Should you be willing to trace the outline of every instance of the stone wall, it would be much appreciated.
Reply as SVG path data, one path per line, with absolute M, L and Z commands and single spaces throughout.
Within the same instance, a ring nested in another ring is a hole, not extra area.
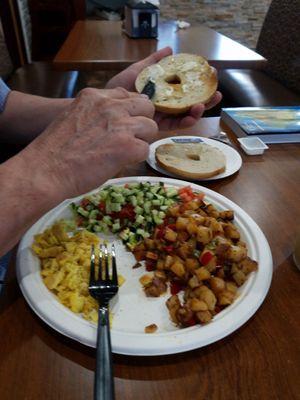
M 238 41 L 250 48 L 255 49 L 257 40 L 265 15 L 272 0 L 160 0 L 160 11 L 162 19 L 179 19 L 187 21 L 191 23 L 198 23 L 203 24 L 222 33 L 231 38 Z

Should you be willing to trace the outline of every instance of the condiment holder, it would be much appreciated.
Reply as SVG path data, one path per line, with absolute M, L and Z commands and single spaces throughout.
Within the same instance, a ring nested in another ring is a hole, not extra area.
M 240 143 L 243 150 L 244 150 L 246 154 L 251 155 L 258 155 L 263 154 L 265 150 L 269 148 L 259 137 L 253 136 L 251 137 L 245 137 L 236 139 L 240 142 Z

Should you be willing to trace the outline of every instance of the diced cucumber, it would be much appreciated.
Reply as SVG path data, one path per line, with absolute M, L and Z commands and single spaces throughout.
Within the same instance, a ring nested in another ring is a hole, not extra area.
M 162 219 L 165 218 L 166 215 L 165 212 L 161 211 L 158 212 L 158 217 Z
M 99 194 L 100 194 L 100 196 L 101 200 L 105 200 L 108 196 L 109 192 L 108 190 L 103 190 L 105 189 L 101 190 Z
M 165 211 L 170 207 L 166 205 L 162 205 L 161 207 L 160 205 L 160 209 L 161 211 Z
M 115 199 L 113 201 L 113 202 L 120 203 L 124 203 L 125 201 L 125 197 L 120 193 L 116 193 L 112 192 L 111 194 L 111 198 Z
M 119 203 L 111 203 L 110 206 L 112 212 L 120 212 L 122 208 L 122 205 Z
M 144 238 L 146 238 L 150 236 L 150 234 L 144 230 L 142 229 L 137 229 L 136 234 L 139 235 L 140 235 Z
M 84 208 L 73 203 L 71 206 L 75 212 L 83 217 L 82 225 L 95 232 L 102 232 L 106 233 L 110 232 L 117 233 L 122 240 L 129 248 L 133 249 L 137 243 L 145 237 L 149 237 L 154 227 L 162 224 L 167 213 L 169 207 L 178 201 L 178 189 L 170 187 L 166 188 L 163 182 L 156 184 L 149 182 L 137 182 L 129 184 L 125 187 L 121 185 L 110 185 L 96 193 L 87 197 L 90 203 Z M 125 218 L 121 221 L 115 218 L 110 214 L 122 211 L 123 205 L 133 205 L 135 216 L 134 221 L 130 218 Z M 102 202 L 105 204 L 105 210 L 98 204 Z M 105 215 L 98 221 L 98 215 Z
M 131 194 L 131 190 L 130 190 L 127 188 L 123 188 L 122 194 L 124 194 L 122 195 L 126 197 Z
M 79 206 L 76 211 L 77 211 L 77 213 L 87 218 L 88 218 L 89 214 L 89 211 L 86 210 Z
M 106 215 L 105 215 L 102 220 L 103 223 L 110 226 L 112 225 L 112 220 L 110 216 Z
M 129 198 L 130 202 L 134 207 L 137 206 L 137 197 L 135 196 L 130 196 Z
M 138 198 L 137 200 L 137 204 L 138 206 L 142 206 L 144 203 L 144 199 L 142 198 Z
M 160 218 L 156 215 L 153 216 L 153 221 L 154 221 L 156 225 L 161 225 L 163 223 L 163 219 Z
M 102 232 L 103 230 L 101 226 L 97 224 L 93 226 L 93 231 L 96 232 Z
M 93 210 L 89 212 L 89 219 L 95 219 L 95 218 L 99 213 L 99 211 L 97 209 L 93 209 Z
M 165 199 L 164 205 L 169 207 L 174 204 L 174 200 L 170 199 Z
M 96 207 L 98 206 L 99 202 L 99 198 L 97 197 L 98 198 L 91 196 L 89 199 L 92 204 Z
M 174 188 L 167 188 L 165 193 L 167 198 L 173 197 L 178 195 L 178 190 Z
M 154 194 L 149 191 L 150 192 L 146 192 L 146 194 L 145 194 L 147 198 L 151 200 L 152 198 L 153 200 Z
M 149 214 L 151 210 L 151 201 L 146 201 L 144 204 L 144 210 L 146 214 Z
M 128 184 L 128 186 L 130 189 L 134 189 L 138 188 L 140 184 L 138 183 L 132 183 Z
M 142 215 L 138 215 L 136 219 L 136 224 L 140 225 L 141 224 L 145 221 L 145 219 Z
M 112 225 L 112 232 L 114 233 L 118 231 L 118 229 L 119 231 L 121 227 L 119 222 L 115 223 Z
M 122 186 L 114 185 L 115 186 L 111 186 L 111 194 L 114 193 L 119 193 L 123 192 L 124 188 Z
M 150 188 L 150 192 L 154 194 L 158 193 L 157 192 L 160 188 L 160 186 L 158 185 L 154 185 Z
M 154 199 L 156 200 L 152 200 L 152 205 L 156 206 L 160 206 L 161 204 L 160 200 L 158 199 Z
M 138 215 L 139 215 L 143 214 L 143 210 L 144 211 L 142 207 L 138 206 L 137 205 L 134 209 L 135 213 Z

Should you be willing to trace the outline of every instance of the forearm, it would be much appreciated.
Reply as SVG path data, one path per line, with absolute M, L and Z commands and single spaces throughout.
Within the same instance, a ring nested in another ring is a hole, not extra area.
M 43 170 L 39 161 L 32 159 L 31 155 L 23 151 L 17 156 L 0 165 L 0 224 L 1 228 L 0 233 L 0 256 L 4 254 L 16 244 L 27 229 L 47 211 L 63 200 L 64 196 L 59 190 L 55 192 L 55 182 L 49 179 Z
M 61 113 L 65 110 L 68 105 L 74 100 L 72 99 L 53 99 L 30 95 L 15 91 L 13 91 L 8 95 L 4 112 L 0 114 L 0 141 L 4 142 L 26 144 L 33 140 L 38 135 Z

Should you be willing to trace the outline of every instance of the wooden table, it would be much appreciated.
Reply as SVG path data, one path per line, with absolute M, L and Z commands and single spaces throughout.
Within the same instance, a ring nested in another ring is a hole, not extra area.
M 300 323 L 300 308 L 299 273 L 292 261 L 293 238 L 300 223 L 300 145 L 274 145 L 262 156 L 247 156 L 241 152 L 244 164 L 238 173 L 223 180 L 204 184 L 226 196 L 241 206 L 260 225 L 268 240 L 274 257 L 274 276 L 270 290 L 263 304 L 254 316 L 242 327 L 230 336 L 204 348 L 177 355 L 154 357 L 142 357 L 114 356 L 114 371 L 117 400 L 292 400 L 299 399 L 300 387 Z M 0 400 L 84 400 L 92 399 L 95 360 L 94 351 L 64 337 L 54 331 L 37 317 L 30 309 L 18 288 L 12 263 L 6 288 L 0 300 L 0 352 Z M 219 129 L 219 118 L 209 118 L 201 120 L 196 128 L 185 131 L 209 136 Z M 144 162 L 124 170 L 123 175 L 157 175 Z
M 187 29 L 178 30 L 174 21 L 160 23 L 158 39 L 132 39 L 122 32 L 121 22 L 90 20 L 77 21 L 54 60 L 54 66 L 59 69 L 72 70 L 106 70 L 112 69 L 121 70 L 133 63 L 146 57 L 153 52 L 166 46 L 172 46 L 174 53 L 183 52 L 201 54 L 213 65 L 217 68 L 242 68 L 263 69 L 266 63 L 266 59 L 246 47 L 211 29 L 204 26 L 192 26 Z

